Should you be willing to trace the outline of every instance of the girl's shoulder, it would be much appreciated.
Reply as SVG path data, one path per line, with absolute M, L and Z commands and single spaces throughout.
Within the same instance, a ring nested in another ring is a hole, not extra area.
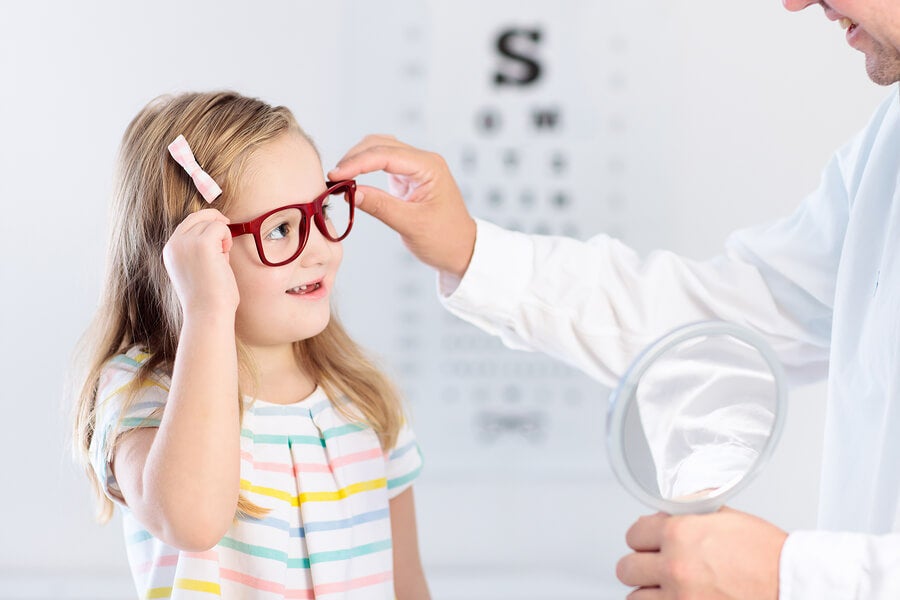
M 147 349 L 139 345 L 135 345 L 120 353 L 109 358 L 103 366 L 100 379 L 101 387 L 105 387 L 104 382 L 108 383 L 114 381 L 121 385 L 139 377 L 155 383 L 161 384 L 167 388 L 170 383 L 170 378 L 168 374 L 158 369 L 146 374 L 139 374 L 143 366 L 153 356 Z
M 107 367 L 116 368 L 121 368 L 127 370 L 136 370 L 140 368 L 142 364 L 149 360 L 152 355 L 147 349 L 139 345 L 136 345 L 129 348 L 125 351 L 110 358 L 107 362 Z

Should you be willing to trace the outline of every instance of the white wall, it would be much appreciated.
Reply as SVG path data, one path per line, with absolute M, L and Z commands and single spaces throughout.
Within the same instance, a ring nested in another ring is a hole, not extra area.
M 0 499 L 0 598 L 123 598 L 132 594 L 118 524 L 98 528 L 91 520 L 89 493 L 67 456 L 68 414 L 62 396 L 66 368 L 75 342 L 92 314 L 99 291 L 111 171 L 119 138 L 130 117 L 151 98 L 163 92 L 228 87 L 291 107 L 319 144 L 327 169 L 361 134 L 390 130 L 453 157 L 466 135 L 446 132 L 445 121 L 475 106 L 447 96 L 452 88 L 466 89 L 465 74 L 453 73 L 454 55 L 472 64 L 480 16 L 571 27 L 577 44 L 553 46 L 554 56 L 584 88 L 589 102 L 571 104 L 571 112 L 604 139 L 613 86 L 625 87 L 617 108 L 630 125 L 619 147 L 625 166 L 620 185 L 629 202 L 616 231 L 643 251 L 661 244 L 698 258 L 715 252 L 731 229 L 785 214 L 813 187 L 829 154 L 859 128 L 886 92 L 866 80 L 861 56 L 845 46 L 840 30 L 817 10 L 789 16 L 775 0 L 658 0 L 642 7 L 613 1 L 527 2 L 360 2 L 217 1 L 136 3 L 41 0 L 0 8 L 0 117 L 5 140 L 0 146 L 0 304 L 0 366 L 7 419 L 0 441 L 4 487 Z M 572 417 L 593 425 L 564 440 L 552 437 L 542 451 L 558 455 L 564 442 L 596 454 L 587 467 L 564 474 L 545 467 L 534 476 L 509 475 L 529 468 L 514 457 L 534 449 L 470 447 L 484 455 L 488 469 L 453 470 L 449 447 L 429 419 L 445 406 L 420 390 L 448 384 L 438 369 L 418 377 L 403 369 L 403 357 L 370 319 L 390 309 L 388 294 L 373 295 L 371 289 L 400 272 L 428 292 L 419 302 L 434 311 L 431 274 L 403 262 L 401 245 L 373 220 L 363 220 L 347 248 L 340 311 L 356 336 L 381 356 L 409 391 L 429 465 L 416 487 L 423 557 L 437 598 L 547 597 L 621 597 L 612 575 L 627 526 L 644 510 L 610 479 L 602 454 L 602 392 Z M 735 504 L 788 529 L 814 527 L 824 389 L 815 386 L 795 394 L 783 441 L 773 464 Z M 431 49 L 424 61 L 372 63 L 374 57 L 420 43 Z M 391 75 L 424 62 L 427 77 L 419 87 L 409 77 L 392 86 Z M 612 45 L 622 52 L 616 70 L 590 60 Z M 397 105 L 421 111 L 425 123 L 411 124 L 397 117 Z M 609 224 L 599 216 L 589 229 L 601 232 Z M 434 80 L 447 73 L 463 80 Z M 589 163 L 590 151 L 574 157 Z M 440 364 L 439 347 L 430 354 Z

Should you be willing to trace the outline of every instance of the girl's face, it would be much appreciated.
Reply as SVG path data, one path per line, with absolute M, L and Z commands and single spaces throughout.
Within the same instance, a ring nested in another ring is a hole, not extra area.
M 236 279 L 241 300 L 236 313 L 236 333 L 241 340 L 252 348 L 268 348 L 287 345 L 316 335 L 324 329 L 330 318 L 330 295 L 342 257 L 341 243 L 328 241 L 313 223 L 310 228 L 307 242 L 301 254 L 291 262 L 275 268 L 261 263 L 252 235 L 236 236 L 230 254 L 230 263 Z M 308 203 L 326 189 L 322 168 L 315 150 L 298 132 L 290 131 L 267 143 L 252 153 L 247 161 L 237 197 L 226 215 L 233 223 L 249 221 L 273 209 L 286 205 Z

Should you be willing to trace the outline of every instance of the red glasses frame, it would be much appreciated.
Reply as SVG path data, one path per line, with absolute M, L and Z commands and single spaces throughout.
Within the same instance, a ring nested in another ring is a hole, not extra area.
M 334 182 L 327 182 L 327 189 L 312 201 L 307 203 L 286 205 L 276 208 L 261 215 L 248 222 L 228 224 L 232 237 L 236 237 L 252 233 L 260 260 L 267 266 L 281 266 L 293 261 L 301 254 L 307 243 L 310 229 L 310 223 L 312 219 L 325 238 L 333 242 L 339 242 L 346 238 L 353 226 L 355 203 L 356 182 L 352 179 Z M 266 259 L 263 248 L 260 230 L 262 224 L 269 216 L 285 209 L 299 209 L 303 215 L 303 228 L 301 241 L 296 252 L 288 259 L 277 262 L 271 262 Z M 336 193 L 346 193 L 349 206 L 349 219 L 347 229 L 340 237 L 333 237 L 328 230 L 323 206 L 326 198 Z

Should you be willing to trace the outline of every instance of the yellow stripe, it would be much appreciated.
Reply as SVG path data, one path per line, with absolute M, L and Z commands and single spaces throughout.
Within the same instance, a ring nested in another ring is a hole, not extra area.
M 160 588 L 156 588 L 148 589 L 145 594 L 144 598 L 147 599 L 170 598 L 173 588 L 169 587 L 162 587 Z
M 161 384 L 150 379 L 147 379 L 142 382 L 139 389 L 150 387 L 158 387 L 166 392 L 170 391 L 165 386 Z M 121 386 L 105 397 L 102 401 L 104 403 L 113 397 L 121 392 L 132 384 L 130 382 Z
M 243 490 L 282 500 L 296 506 L 305 502 L 320 502 L 341 500 L 355 494 L 387 487 L 386 477 L 373 480 L 356 483 L 332 492 L 305 492 L 297 496 L 278 489 L 254 485 L 248 481 L 240 480 L 240 488 Z
M 189 579 L 177 579 L 173 582 L 176 589 L 180 589 L 203 592 L 212 593 L 220 597 L 221 593 L 220 584 L 205 581 Z

